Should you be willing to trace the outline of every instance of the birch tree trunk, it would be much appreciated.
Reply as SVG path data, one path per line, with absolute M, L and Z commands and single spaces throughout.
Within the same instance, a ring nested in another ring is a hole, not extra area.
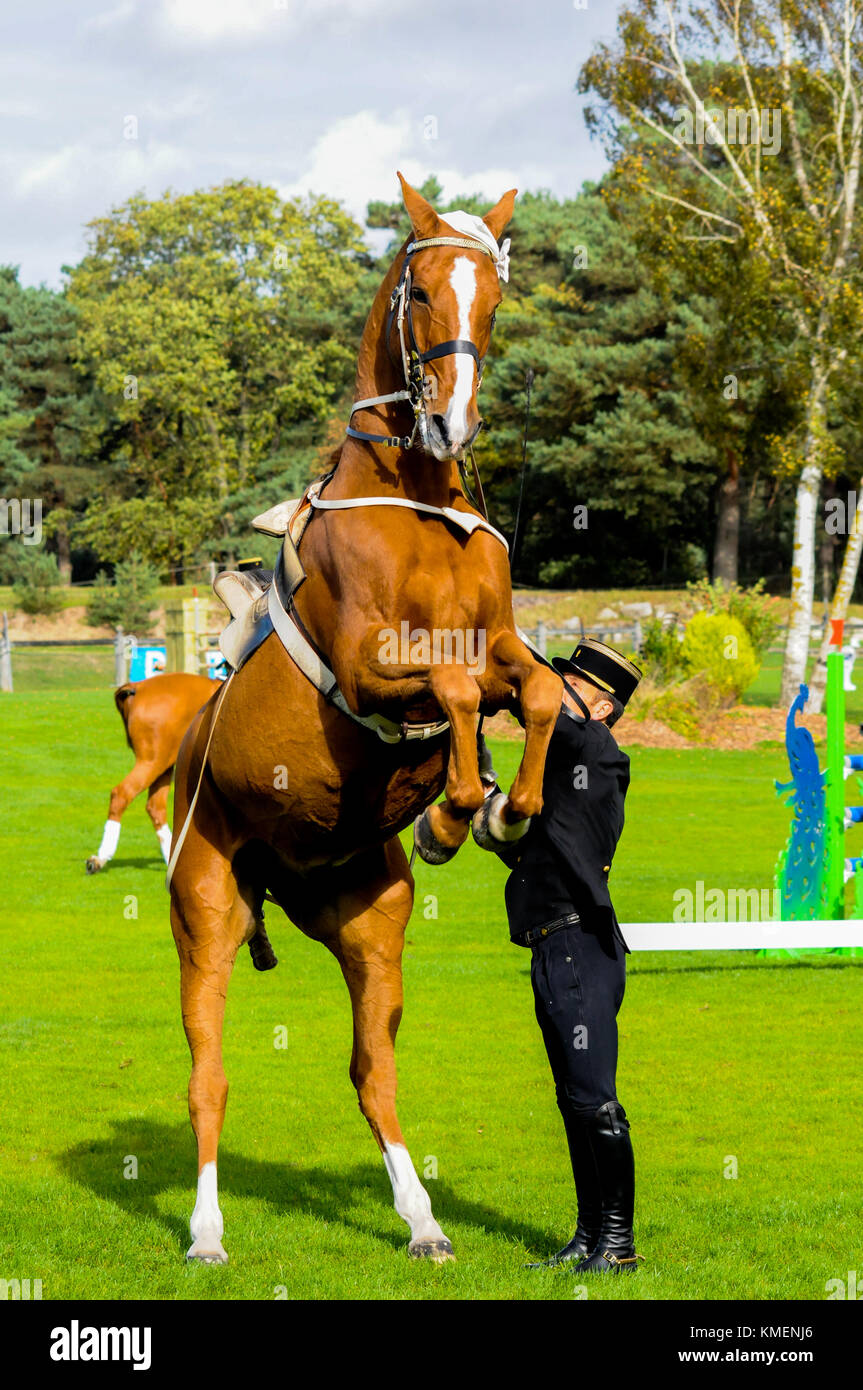
M 829 611 L 829 620 L 845 619 L 857 577 L 863 544 L 863 479 L 860 481 L 858 494 L 859 500 L 850 530 L 840 573 Z M 808 708 L 813 713 L 821 712 L 826 686 L 826 659 L 831 643 L 831 624 L 827 626 L 810 683 L 810 702 Z
M 799 684 L 805 682 L 814 596 L 816 561 L 816 526 L 822 474 L 821 449 L 824 427 L 824 397 L 827 375 L 817 369 L 807 408 L 807 421 L 805 455 L 807 460 L 798 482 L 795 506 L 794 535 L 791 574 L 791 604 L 779 704 L 786 709 L 798 693 Z
M 799 685 L 804 681 L 808 657 L 815 577 L 815 535 L 821 476 L 820 466 L 814 462 L 806 465 L 798 482 L 795 511 L 793 556 L 791 574 L 791 606 L 785 652 L 779 706 L 786 709 L 797 694 Z

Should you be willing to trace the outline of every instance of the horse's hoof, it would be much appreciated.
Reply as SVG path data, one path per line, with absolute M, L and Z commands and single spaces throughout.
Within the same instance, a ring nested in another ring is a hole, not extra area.
M 92 875 L 100 871 L 104 868 L 107 861 L 100 860 L 96 855 L 89 857 L 86 863 L 86 874 Z
M 414 821 L 414 843 L 417 852 L 422 860 L 431 865 L 438 865 L 446 863 L 457 853 L 459 846 L 449 847 L 441 843 L 434 834 L 429 819 L 429 807 Z
M 508 799 L 504 793 L 500 792 L 487 798 L 473 816 L 471 826 L 474 840 L 482 849 L 496 851 L 507 845 L 512 845 L 526 834 L 531 824 L 531 817 L 509 824 L 503 820 L 502 811 Z
M 408 1252 L 410 1257 L 414 1259 L 428 1259 L 437 1264 L 443 1263 L 455 1259 L 451 1243 L 446 1237 L 436 1240 L 417 1240 L 410 1243 Z
M 207 1265 L 227 1265 L 229 1257 L 219 1241 L 206 1244 L 196 1241 L 186 1254 L 186 1263 L 197 1263 Z
M 258 971 L 265 971 L 275 968 L 278 964 L 278 959 L 275 955 L 266 933 L 261 926 L 255 936 L 252 937 L 248 944 L 253 966 Z

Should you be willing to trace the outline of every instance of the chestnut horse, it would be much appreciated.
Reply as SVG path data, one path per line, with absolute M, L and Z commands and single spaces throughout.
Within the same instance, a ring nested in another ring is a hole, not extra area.
M 150 789 L 146 806 L 166 862 L 169 858 L 171 834 L 167 821 L 167 800 L 172 774 L 183 737 L 194 716 L 209 699 L 214 689 L 214 682 L 206 677 L 179 673 L 158 675 L 142 681 L 125 683 L 115 690 L 114 699 L 124 725 L 128 744 L 135 756 L 134 769 L 111 791 L 108 816 L 99 850 L 86 861 L 87 874 L 94 874 L 105 868 L 114 855 L 119 841 L 121 818 L 130 804 L 145 788 Z
M 172 926 L 180 959 L 182 1016 L 192 1058 L 188 1108 L 198 1147 L 198 1186 L 187 1259 L 226 1263 L 217 1188 L 217 1153 L 228 1089 L 222 1061 L 222 1028 L 227 989 L 238 948 L 258 935 L 266 893 L 301 931 L 330 950 L 344 974 L 354 1015 L 350 1076 L 391 1180 L 395 1209 L 410 1228 L 409 1254 L 441 1261 L 453 1255 L 409 1156 L 396 1113 L 395 1039 L 402 1012 L 402 949 L 413 900 L 413 879 L 397 833 L 416 821 L 420 854 L 440 863 L 462 845 L 485 802 L 477 755 L 477 715 L 507 709 L 520 714 L 526 733 L 523 759 L 508 797 L 500 796 L 492 833 L 515 839 L 540 809 L 545 754 L 561 702 L 561 681 L 515 634 L 506 543 L 479 516 L 462 491 L 457 462 L 481 427 L 475 397 L 507 263 L 497 241 L 513 213 L 514 189 L 481 219 L 459 212 L 450 223 L 399 176 L 414 235 L 399 250 L 370 310 L 360 345 L 352 426 L 298 549 L 307 577 L 287 607 L 334 675 L 345 701 L 306 678 L 273 630 L 196 719 L 185 739 L 178 759 L 170 881 Z M 372 716 L 392 719 L 388 741 L 357 721 Z M 438 632 L 462 638 L 456 656 L 434 644 Z

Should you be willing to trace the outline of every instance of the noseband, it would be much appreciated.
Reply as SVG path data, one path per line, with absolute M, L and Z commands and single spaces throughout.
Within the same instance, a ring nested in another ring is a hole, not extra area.
M 411 261 L 414 254 L 423 249 L 439 246 L 453 246 L 481 252 L 495 261 L 494 252 L 477 238 L 441 236 L 415 241 L 408 245 L 399 280 L 391 295 L 385 330 L 387 349 L 395 365 L 390 343 L 393 323 L 397 324 L 402 368 L 406 389 L 385 395 L 364 399 L 354 403 L 350 417 L 359 410 L 374 405 L 400 401 L 409 401 L 414 412 L 414 428 L 409 436 L 384 436 L 356 430 L 349 424 L 345 433 L 350 437 L 391 447 L 412 448 L 421 416 L 424 412 L 425 392 L 424 364 L 438 358 L 461 353 L 471 355 L 477 366 L 478 377 L 477 390 L 481 384 L 484 361 L 474 343 L 467 339 L 448 340 L 422 352 L 417 342 L 413 324 L 411 302 Z M 407 327 L 408 343 L 405 338 L 405 323 Z

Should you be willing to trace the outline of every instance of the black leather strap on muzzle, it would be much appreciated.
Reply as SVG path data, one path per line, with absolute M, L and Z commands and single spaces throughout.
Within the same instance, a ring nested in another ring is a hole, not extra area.
M 460 339 L 458 340 L 450 340 L 434 347 L 424 353 L 419 353 L 419 361 L 424 363 L 437 358 L 458 353 L 463 353 L 471 355 L 477 363 L 478 370 L 481 374 L 484 359 L 480 358 L 478 350 L 473 342 L 469 340 Z

